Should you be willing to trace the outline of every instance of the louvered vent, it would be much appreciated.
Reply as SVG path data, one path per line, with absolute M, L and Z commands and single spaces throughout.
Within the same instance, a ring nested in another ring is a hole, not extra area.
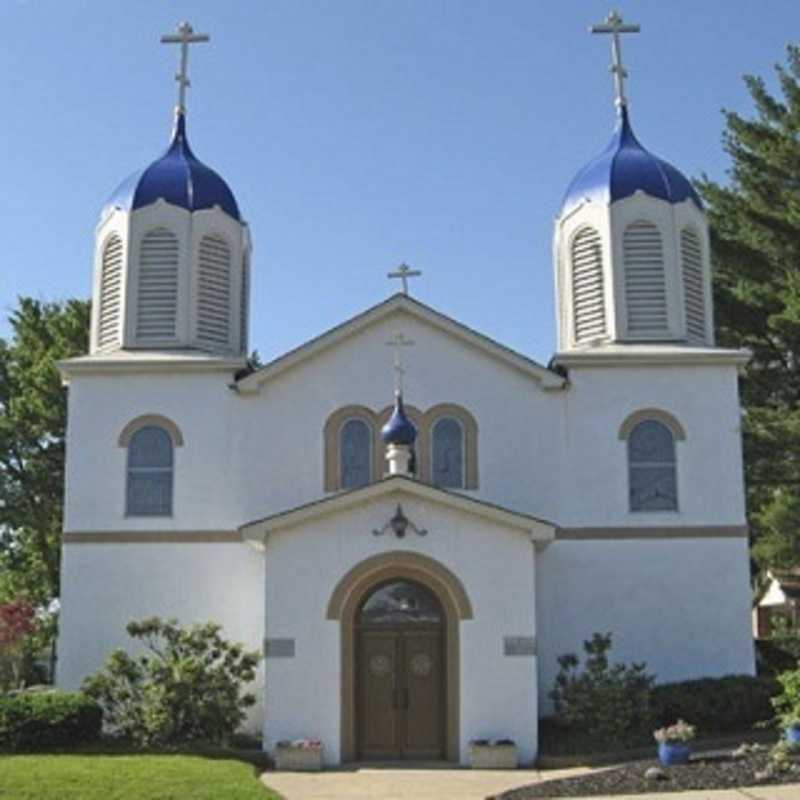
M 102 256 L 97 345 L 99 350 L 109 350 L 120 344 L 120 329 L 123 251 L 122 241 L 119 236 L 113 234 L 105 245 Z
M 650 336 L 660 336 L 668 332 L 668 319 L 662 242 L 658 228 L 653 224 L 642 220 L 627 226 L 623 238 L 623 250 L 625 273 L 625 295 L 627 314 L 628 334 L 646 338 Z
M 692 341 L 704 342 L 706 338 L 705 313 L 705 303 L 702 264 L 702 249 L 700 239 L 696 233 L 688 229 L 683 229 L 681 233 L 681 255 L 685 311 L 688 339 Z
M 200 341 L 210 345 L 228 347 L 229 343 L 230 314 L 231 310 L 230 266 L 231 260 L 230 248 L 221 236 L 212 235 L 201 238 L 199 251 L 198 292 L 198 337 Z
M 240 350 L 243 355 L 247 355 L 248 341 L 248 321 L 249 299 L 250 280 L 249 271 L 250 267 L 249 258 L 246 254 L 243 259 L 241 286 L 240 309 Z
M 571 254 L 575 341 L 580 342 L 604 336 L 606 331 L 602 252 L 600 234 L 592 228 L 583 228 L 573 240 Z
M 171 232 L 164 228 L 158 228 L 151 231 L 143 238 L 141 243 L 136 330 L 136 338 L 143 341 L 154 340 L 167 340 L 176 338 L 178 286 L 178 240 Z

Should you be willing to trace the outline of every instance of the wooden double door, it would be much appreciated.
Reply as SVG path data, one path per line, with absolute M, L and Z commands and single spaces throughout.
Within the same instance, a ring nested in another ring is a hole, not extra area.
M 406 625 L 361 626 L 357 636 L 357 723 L 359 758 L 375 760 L 425 760 L 445 758 L 445 740 L 444 633 L 441 625 L 415 623 Z

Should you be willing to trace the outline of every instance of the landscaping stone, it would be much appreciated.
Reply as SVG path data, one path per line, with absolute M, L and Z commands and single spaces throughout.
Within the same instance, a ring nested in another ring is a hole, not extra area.
M 645 770 L 644 776 L 646 780 L 654 782 L 669 780 L 669 777 L 664 770 L 659 767 L 652 766 Z

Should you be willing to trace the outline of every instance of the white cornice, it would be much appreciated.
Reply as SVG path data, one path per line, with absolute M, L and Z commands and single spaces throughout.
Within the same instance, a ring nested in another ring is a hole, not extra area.
M 262 385 L 280 374 L 329 349 L 394 313 L 401 312 L 421 320 L 486 354 L 502 361 L 537 381 L 545 390 L 562 389 L 566 383 L 561 376 L 533 360 L 515 351 L 423 304 L 403 294 L 395 294 L 390 298 L 279 357 L 237 383 L 238 390 L 245 394 L 257 393 Z
M 555 353 L 553 363 L 566 367 L 581 366 L 620 366 L 643 367 L 680 366 L 706 366 L 711 365 L 734 366 L 742 369 L 752 357 L 751 351 L 744 349 L 730 349 L 683 346 L 679 344 L 612 344 L 572 351 Z
M 239 529 L 244 540 L 255 544 L 262 543 L 270 533 L 295 527 L 329 515 L 360 507 L 373 501 L 386 497 L 399 498 L 404 496 L 426 501 L 490 521 L 526 534 L 535 542 L 545 544 L 554 540 L 556 527 L 553 523 L 466 496 L 434 487 L 404 476 L 393 476 L 361 488 L 341 493 L 258 520 L 243 524 Z
M 57 362 L 57 367 L 65 384 L 75 375 L 119 373 L 132 374 L 140 373 L 210 372 L 233 373 L 246 367 L 246 360 L 242 357 L 229 358 L 212 356 L 208 354 L 182 350 L 173 352 L 135 351 L 122 350 L 113 353 L 72 358 Z

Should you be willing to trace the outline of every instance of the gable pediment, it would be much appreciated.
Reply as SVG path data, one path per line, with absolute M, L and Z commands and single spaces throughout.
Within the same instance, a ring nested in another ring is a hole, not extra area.
M 390 298 L 266 364 L 260 369 L 239 379 L 236 384 L 237 390 L 243 394 L 258 393 L 263 386 L 283 373 L 333 348 L 395 315 L 402 314 L 419 321 L 473 349 L 522 373 L 536 382 L 545 390 L 562 390 L 566 382 L 562 375 L 472 329 L 467 326 L 404 294 L 395 294 Z

